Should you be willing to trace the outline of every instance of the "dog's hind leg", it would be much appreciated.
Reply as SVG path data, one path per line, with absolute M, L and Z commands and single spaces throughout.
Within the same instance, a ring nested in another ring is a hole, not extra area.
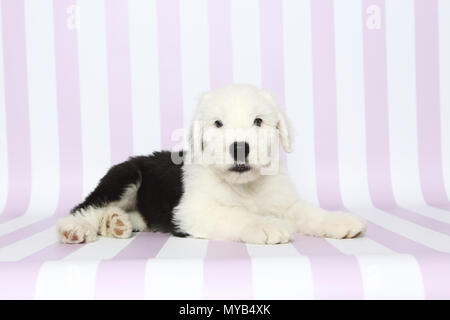
M 129 238 L 133 230 L 143 231 L 143 225 L 140 220 L 136 219 L 139 214 L 136 210 L 136 195 L 141 183 L 141 174 L 139 168 L 134 164 L 132 160 L 128 161 L 112 167 L 102 179 L 94 191 L 80 204 L 71 211 L 71 215 L 61 219 L 57 225 L 57 230 L 60 241 L 66 243 L 78 243 L 94 241 L 99 234 L 105 236 L 120 238 Z M 135 221 L 136 226 L 132 225 Z

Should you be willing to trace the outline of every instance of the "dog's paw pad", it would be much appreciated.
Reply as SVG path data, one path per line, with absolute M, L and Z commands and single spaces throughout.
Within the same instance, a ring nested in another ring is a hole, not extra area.
M 60 230 L 59 235 L 60 241 L 64 243 L 72 244 L 83 243 L 87 242 L 87 240 L 91 241 L 95 240 L 96 236 L 92 234 L 92 230 L 89 229 L 82 226 L 76 226 L 76 227 L 69 229 L 64 229 Z
M 70 233 L 67 231 L 65 233 L 66 238 L 69 239 L 71 240 L 69 241 L 78 242 L 79 240 L 79 239 L 78 235 L 74 232 Z M 67 235 L 68 234 L 70 235 Z
M 119 236 L 123 235 L 124 232 L 125 231 L 117 228 L 113 230 L 113 231 L 115 235 Z
M 116 213 L 114 212 L 108 216 L 106 220 L 106 235 L 118 238 L 129 238 L 132 232 L 132 227 L 128 217 L 125 213 Z

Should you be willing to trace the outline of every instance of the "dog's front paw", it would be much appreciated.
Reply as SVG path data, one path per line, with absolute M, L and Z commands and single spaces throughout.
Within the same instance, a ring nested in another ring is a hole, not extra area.
M 292 231 L 288 224 L 283 221 L 276 219 L 265 218 L 262 222 L 252 225 L 245 227 L 241 236 L 241 240 L 247 243 L 262 244 L 279 244 L 286 243 L 290 241 L 292 236 Z
M 344 212 L 335 212 L 329 214 L 323 222 L 322 229 L 324 237 L 339 239 L 348 238 L 353 238 L 363 234 L 366 230 L 367 226 L 365 221 L 359 217 L 353 214 Z

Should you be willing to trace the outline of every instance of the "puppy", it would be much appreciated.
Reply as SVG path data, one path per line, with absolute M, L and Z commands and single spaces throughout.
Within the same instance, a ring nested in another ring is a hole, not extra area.
M 95 241 L 98 235 L 121 238 L 129 238 L 133 231 L 148 231 L 169 232 L 176 236 L 189 236 L 198 238 L 239 241 L 258 244 L 276 244 L 289 242 L 293 235 L 297 233 L 314 236 L 336 238 L 352 238 L 364 233 L 366 225 L 362 219 L 352 214 L 343 212 L 329 212 L 306 203 L 299 198 L 280 158 L 279 142 L 287 153 L 291 152 L 292 136 L 288 122 L 274 99 L 268 92 L 249 85 L 230 85 L 207 93 L 200 98 L 189 135 L 188 152 L 156 152 L 148 156 L 131 157 L 128 161 L 112 167 L 102 179 L 94 191 L 80 204 L 71 211 L 71 215 L 60 220 L 57 225 L 58 238 L 65 243 L 77 243 Z

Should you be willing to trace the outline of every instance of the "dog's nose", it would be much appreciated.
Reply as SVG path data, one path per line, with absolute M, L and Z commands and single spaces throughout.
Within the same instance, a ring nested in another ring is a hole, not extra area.
M 230 153 L 235 161 L 241 162 L 245 162 L 246 157 L 247 158 L 250 151 L 249 144 L 246 142 L 234 142 L 230 147 Z

